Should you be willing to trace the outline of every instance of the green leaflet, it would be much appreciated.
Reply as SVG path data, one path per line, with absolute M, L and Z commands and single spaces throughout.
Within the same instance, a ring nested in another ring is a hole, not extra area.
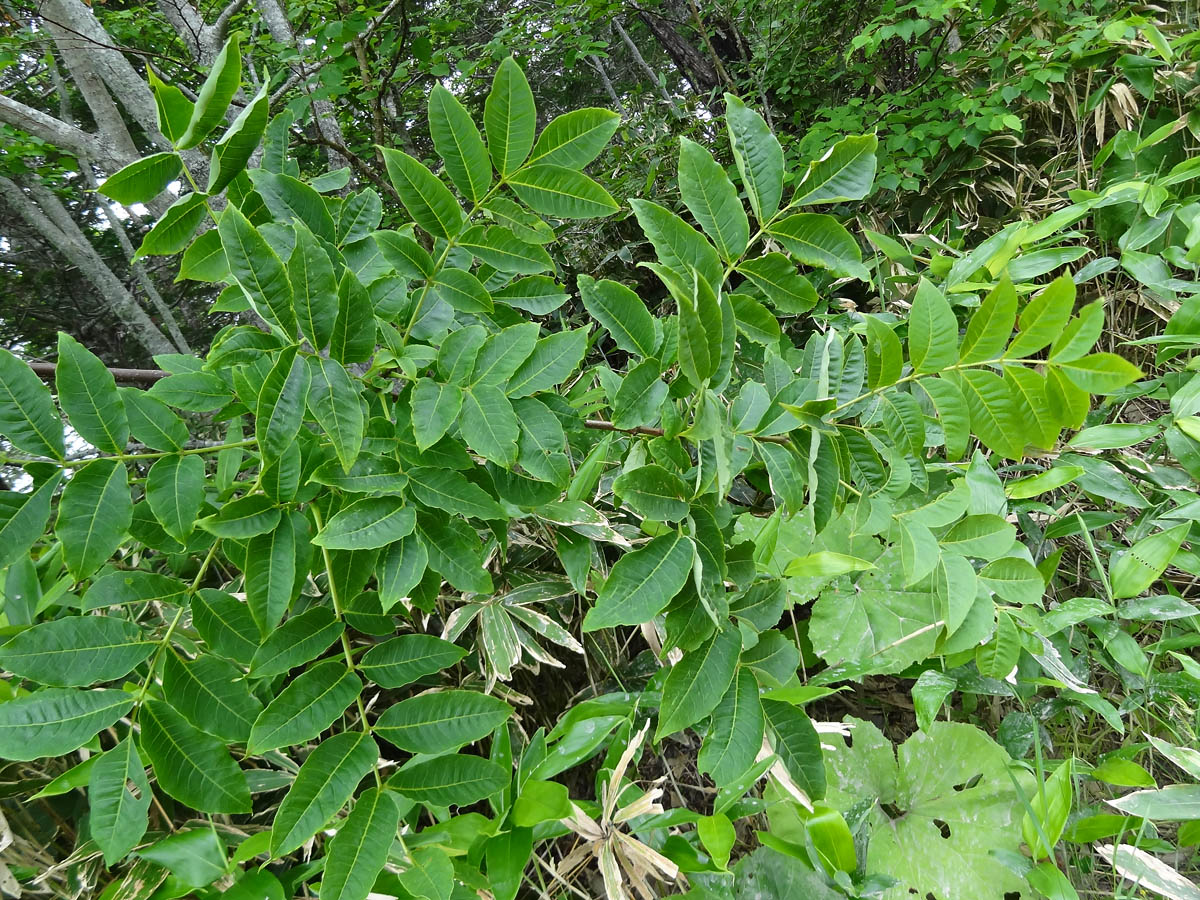
M 248 174 L 257 192 L 266 206 L 277 220 L 286 222 L 297 221 L 304 223 L 318 237 L 327 241 L 335 240 L 335 224 L 325 201 L 314 188 L 289 175 L 259 168 L 250 170 Z
M 426 168 L 418 160 L 401 151 L 381 147 L 389 178 L 406 209 L 417 224 L 434 236 L 448 238 L 456 236 L 462 227 L 463 213 L 457 201 L 446 187 Z
M 307 544 L 307 535 L 298 512 L 280 516 L 277 525 L 268 532 L 252 537 L 248 543 L 245 571 L 246 609 L 261 635 L 267 635 L 276 627 L 288 608 L 294 594 L 297 563 L 301 558 L 302 546 Z
M 538 340 L 529 356 L 521 363 L 508 379 L 504 392 L 510 397 L 519 398 L 550 389 L 569 378 L 578 369 L 587 347 L 589 330 L 582 328 L 559 332 Z
M 7 491 L 2 495 L 15 501 L 17 505 L 0 529 L 0 564 L 8 566 L 25 557 L 30 548 L 43 534 L 50 516 L 51 499 L 63 476 L 62 471 L 54 473 L 28 495 L 13 494 Z
M 158 601 L 180 604 L 189 591 L 188 585 L 178 579 L 156 573 L 135 570 L 131 571 L 115 571 L 94 579 L 81 600 L 81 609 L 85 612 L 112 606 Z
M 491 576 L 483 566 L 483 549 L 477 534 L 464 522 L 458 519 L 423 514 L 418 519 L 416 532 L 427 553 L 429 566 L 459 590 L 490 594 L 493 588 Z
M 772 736 L 771 745 L 796 783 L 811 799 L 818 800 L 824 797 L 826 789 L 826 776 L 820 739 L 811 721 L 805 713 L 790 704 L 775 700 L 764 699 L 762 703 L 764 718 Z
M 394 497 L 377 497 L 359 500 L 344 508 L 331 518 L 312 540 L 314 544 L 329 549 L 374 549 L 383 547 L 410 534 L 415 526 L 415 513 L 412 507 L 404 504 L 403 499 Z
M 365 900 L 387 860 L 387 854 L 399 824 L 400 810 L 392 793 L 378 788 L 369 788 L 358 797 L 344 823 L 329 844 L 321 884 L 321 895 L 348 900 Z
M 656 740 L 679 731 L 703 719 L 717 707 L 733 681 L 741 648 L 741 635 L 736 629 L 728 628 L 715 634 L 695 650 L 685 655 L 682 661 L 673 667 L 663 687 L 663 698 L 655 736 Z
M 738 264 L 738 272 L 744 275 L 761 290 L 776 309 L 782 314 L 803 314 L 816 305 L 819 298 L 811 283 L 796 271 L 795 265 L 781 253 L 773 252 L 762 256 L 744 260 Z
M 440 384 L 428 378 L 422 378 L 417 380 L 412 392 L 413 428 L 418 448 L 423 451 L 437 443 L 457 418 L 462 407 L 463 397 L 462 390 L 456 385 Z
M 508 56 L 497 68 L 491 89 L 485 101 L 484 121 L 488 148 L 494 166 L 503 178 L 515 172 L 528 156 L 534 143 L 536 123 L 536 112 L 533 95 L 524 73 L 512 58 Z
M 508 381 L 534 350 L 538 335 L 538 329 L 535 323 L 523 323 L 503 330 L 487 338 L 480 346 L 470 380 L 472 384 L 501 385 Z
M 1004 355 L 1010 358 L 1028 357 L 1052 343 L 1062 335 L 1073 311 L 1076 295 L 1076 286 L 1071 277 L 1065 274 L 1056 279 L 1029 302 L 1021 312 L 1019 320 L 1019 332 Z
M 1144 591 L 1154 583 L 1170 563 L 1189 531 L 1189 524 L 1184 523 L 1142 539 L 1115 559 L 1110 565 L 1109 575 L 1114 598 L 1132 597 Z
M 504 514 L 500 506 L 487 492 L 455 470 L 418 467 L 409 471 L 410 489 L 414 497 L 425 506 L 441 509 L 449 513 L 484 519 L 501 519 Z
M 487 149 L 470 115 L 457 98 L 440 84 L 436 84 L 430 94 L 428 113 L 430 131 L 436 150 L 445 162 L 447 174 L 465 198 L 475 203 L 483 198 L 491 184 L 492 170 Z
M 462 437 L 471 449 L 486 459 L 506 468 L 516 461 L 518 450 L 517 442 L 520 434 L 519 424 L 511 403 L 500 388 L 487 384 L 477 384 L 464 392 L 459 426 Z
M 635 513 L 646 518 L 667 522 L 682 520 L 688 513 L 692 491 L 678 477 L 657 465 L 639 467 L 622 475 L 613 482 L 613 490 Z
M 997 359 L 1001 356 L 1011 336 L 1016 319 L 1017 303 L 1016 293 L 1012 283 L 1006 277 L 991 291 L 968 322 L 960 351 L 959 363 L 964 364 Z
M 358 387 L 341 365 L 332 360 L 310 357 L 311 382 L 307 403 L 308 409 L 331 440 L 344 470 L 349 472 L 360 451 L 365 428 L 365 420 Z
M 640 298 L 630 289 L 616 282 L 607 280 L 597 281 L 586 275 L 581 275 L 578 280 L 581 297 L 588 312 L 608 330 L 614 341 L 620 348 L 643 357 L 650 357 L 654 355 L 660 339 L 655 327 L 655 321 Z
M 691 571 L 695 548 L 691 539 L 679 534 L 669 534 L 655 539 L 644 547 L 628 553 L 619 560 L 598 592 L 595 604 L 585 617 L 583 627 L 584 632 L 621 625 L 639 625 L 650 620 L 663 610 L 683 585 Z
M 776 213 L 781 199 L 784 173 L 784 155 L 781 146 L 760 115 L 731 94 L 725 93 L 724 98 L 726 106 L 726 123 L 735 161 L 752 209 L 760 225 L 765 225 Z
M 910 314 L 908 330 L 909 358 L 915 373 L 936 373 L 954 364 L 958 358 L 958 322 L 949 304 L 940 290 L 923 278 L 918 284 Z
M 203 529 L 220 538 L 239 539 L 250 538 L 272 531 L 280 521 L 282 511 L 264 494 L 252 494 L 227 502 L 216 514 L 199 519 L 197 523 Z
M 490 312 L 493 307 L 492 298 L 476 277 L 463 269 L 451 268 L 443 268 L 432 283 L 435 294 L 448 305 L 463 313 L 481 313 Z
M 147 658 L 156 646 L 152 642 L 142 641 L 140 628 L 130 622 L 116 617 L 70 616 L 37 625 L 18 634 L 0 647 L 0 666 L 16 674 L 44 685 L 65 686 L 82 686 L 111 681 L 126 675 Z
M 220 655 L 248 665 L 255 653 L 259 643 L 260 635 L 248 603 L 244 603 L 226 593 L 211 589 L 202 589 L 193 596 L 191 605 L 194 625 L 209 648 Z
M 243 170 L 261 141 L 269 116 L 268 84 L 264 81 L 259 90 L 233 121 L 214 147 L 206 191 L 210 195 L 220 192 Z
M 541 246 L 521 240 L 510 229 L 500 226 L 474 226 L 459 236 L 458 245 L 470 251 L 477 257 L 500 272 L 533 275 L 555 268 L 552 259 Z
M 294 292 L 294 304 L 301 334 L 319 351 L 328 346 L 338 310 L 337 285 L 332 264 L 326 251 L 303 222 L 297 222 L 294 228 L 296 244 L 287 264 L 287 273 Z
M 798 205 L 808 205 L 864 199 L 869 192 L 875 179 L 877 136 L 871 134 L 847 137 L 836 143 L 821 159 L 810 162 L 796 189 L 792 203 Z
M 861 251 L 856 241 L 838 221 L 829 215 L 813 213 L 799 213 L 774 223 L 768 232 L 778 239 L 793 257 L 802 264 L 829 270 L 837 276 L 868 280 L 868 275 L 861 262 Z
M 204 372 L 184 372 L 175 374 L 156 382 L 148 391 L 148 396 L 180 409 L 196 412 L 208 412 L 222 407 L 232 399 L 230 391 L 225 381 L 214 375 Z
M 151 788 L 145 774 L 144 766 L 132 737 L 127 736 L 114 747 L 99 757 L 91 770 L 88 786 L 88 798 L 90 805 L 90 834 L 102 851 L 106 865 L 112 865 L 126 856 L 140 841 L 148 826 L 148 812 L 151 802 Z
M 247 745 L 248 752 L 258 753 L 311 740 L 323 731 L 355 701 L 362 689 L 362 683 L 357 676 L 346 668 L 344 661 L 332 659 L 310 668 L 289 683 L 261 713 L 254 723 Z
M 529 163 L 548 163 L 580 170 L 589 163 L 602 151 L 621 123 L 619 115 L 607 109 L 585 108 L 568 112 L 558 116 L 549 123 L 538 137 L 529 159 Z
M 296 348 L 292 347 L 282 352 L 264 381 L 258 397 L 255 430 L 259 448 L 267 459 L 276 460 L 295 439 L 302 421 L 311 379 L 311 371 L 304 358 L 297 355 Z
M 381 687 L 392 688 L 402 687 L 422 677 L 449 667 L 460 660 L 467 654 L 467 650 L 449 642 L 429 635 L 411 634 L 397 637 L 375 646 L 364 655 L 358 667 L 359 673 Z
M 78 469 L 65 488 L 60 501 L 55 533 L 63 544 L 63 553 L 69 570 L 77 580 L 93 572 L 110 557 L 123 540 L 132 521 L 133 507 L 124 464 L 99 458 Z
M 19 449 L 31 454 L 60 459 L 65 455 L 62 424 L 54 408 L 49 391 L 30 367 L 7 350 L 0 348 L 0 432 Z
M 191 661 L 182 660 L 172 652 L 165 654 L 163 661 L 163 690 L 176 710 L 195 726 L 226 741 L 245 742 L 249 736 L 253 723 L 262 710 L 262 704 L 251 692 L 241 670 L 226 661 L 211 655 L 202 655 Z
M 55 371 L 57 392 L 60 406 L 67 415 L 72 428 L 83 438 L 100 449 L 115 454 L 123 453 L 129 440 L 129 427 L 124 406 L 112 375 L 101 360 L 68 335 L 60 332 L 58 346 L 59 356 Z
M 251 799 L 243 773 L 229 754 L 223 742 L 191 725 L 172 707 L 163 701 L 151 700 L 140 706 L 141 746 L 154 768 L 159 787 L 169 795 L 195 809 L 212 813 L 242 813 L 251 810 Z
M 374 726 L 375 733 L 396 746 L 414 753 L 438 754 L 457 749 L 484 737 L 509 718 L 512 712 L 509 706 L 499 699 L 471 691 L 453 690 L 421 694 L 388 707 Z
M 639 363 L 626 374 L 615 397 L 611 398 L 612 418 L 614 425 L 619 428 L 633 428 L 646 425 L 656 420 L 668 396 L 669 388 L 661 379 L 662 366 L 657 359 L 650 358 Z
M 188 438 L 188 430 L 183 421 L 162 402 L 137 389 L 121 388 L 120 393 L 127 416 L 130 432 L 134 438 L 155 450 L 166 451 L 182 449 Z
M 240 86 L 241 78 L 241 67 L 240 32 L 235 32 L 224 45 L 215 58 L 208 76 L 199 90 L 193 111 L 184 131 L 173 142 L 178 149 L 185 150 L 197 145 L 206 138 L 222 119 L 225 112 Z M 160 118 L 165 107 L 160 106 Z
M 423 761 L 413 761 L 405 765 L 387 782 L 388 786 L 407 798 L 434 806 L 467 805 L 494 794 L 508 783 L 510 774 L 495 763 L 481 757 L 462 754 L 450 754 Z
M 319 656 L 343 634 L 345 626 L 329 608 L 317 606 L 289 619 L 282 625 L 272 630 L 254 654 L 250 664 L 250 676 L 260 678 L 269 678 L 288 671 Z
M 171 152 L 160 152 L 142 158 L 124 167 L 102 182 L 97 189 L 101 193 L 125 206 L 150 200 L 159 194 L 181 171 L 181 162 L 178 156 Z
M 385 613 L 408 596 L 420 583 L 426 572 L 428 561 L 428 555 L 421 540 L 415 533 L 389 546 L 379 554 L 376 566 L 376 576 L 379 600 L 382 609 Z
M 596 182 L 576 170 L 552 164 L 537 164 L 525 167 L 507 177 L 508 182 L 521 200 L 536 213 L 562 219 L 585 219 L 609 216 L 620 208 L 609 194 Z
M 182 196 L 172 203 L 150 230 L 145 234 L 134 258 L 134 262 L 146 256 L 159 255 L 172 255 L 181 251 L 188 244 L 197 228 L 208 214 L 205 194 L 193 191 Z
M 270 850 L 272 856 L 280 856 L 294 851 L 325 825 L 348 801 L 357 785 L 378 760 L 378 749 L 369 735 L 361 732 L 343 732 L 322 742 L 306 759 L 284 799 L 272 824 Z
M 278 255 L 237 207 L 230 205 L 222 212 L 218 225 L 218 230 L 233 279 L 243 290 L 252 307 L 267 321 L 278 328 L 285 338 L 291 339 L 297 330 L 297 320 L 293 305 L 293 289 L 286 270 Z
M 703 230 L 713 241 L 723 259 L 731 262 L 739 258 L 745 251 L 749 241 L 749 223 L 736 190 L 723 169 L 706 150 L 687 138 L 681 138 L 680 145 L 679 170 L 680 192 L 685 204 Z
M 635 199 L 630 201 L 639 224 L 652 244 L 662 265 L 681 274 L 696 271 L 714 289 L 722 283 L 722 266 L 718 253 L 705 237 L 665 207 L 649 201 Z
M 338 309 L 330 342 L 330 357 L 345 364 L 364 362 L 373 355 L 376 345 L 376 335 L 375 311 L 371 297 L 355 275 L 347 269 L 340 280 L 338 294 Z
M 21 761 L 64 755 L 80 747 L 100 731 L 109 727 L 132 709 L 134 698 L 125 691 L 115 690 L 86 691 L 69 688 L 47 688 L 0 704 L 0 758 Z
M 719 786 L 723 786 L 747 770 L 754 761 L 761 747 L 764 730 L 764 719 L 759 696 L 757 680 L 749 669 L 739 669 L 724 695 L 713 710 L 711 724 L 698 758 L 700 770 L 708 773 Z

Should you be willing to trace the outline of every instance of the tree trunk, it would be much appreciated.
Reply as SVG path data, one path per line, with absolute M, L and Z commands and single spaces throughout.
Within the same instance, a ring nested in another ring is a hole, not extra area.
M 656 72 L 648 64 L 634 42 L 618 20 L 614 19 L 612 23 L 613 27 L 631 55 L 635 63 L 649 81 L 653 83 L 662 97 L 670 106 L 673 112 L 678 113 L 678 107 Z
M 53 193 L 36 181 L 29 184 L 29 194 L 9 178 L 0 177 L 0 194 L 7 205 L 63 254 L 95 288 L 106 305 L 150 355 L 177 352 L 177 348 L 171 343 L 139 305 L 120 280 L 108 267 Z
M 112 96 L 130 117 L 134 119 L 158 149 L 170 149 L 169 142 L 158 132 L 156 108 L 152 92 L 145 79 L 130 63 L 97 19 L 91 8 L 79 0 L 44 0 L 41 9 L 41 17 L 51 29 L 67 36 L 72 44 L 88 55 L 91 65 L 107 87 Z M 56 33 L 56 40 L 61 51 L 64 46 Z
M 342 168 L 348 162 L 344 155 L 332 148 L 345 146 L 345 139 L 335 114 L 332 103 L 326 100 L 319 100 L 312 97 L 312 88 L 304 68 L 305 44 L 295 35 L 283 5 L 276 0 L 257 0 L 256 7 L 273 38 L 276 42 L 296 48 L 300 58 L 301 87 L 309 96 L 314 123 L 320 137 L 324 139 L 328 163 L 331 169 Z
M 677 23 L 681 25 L 688 15 L 684 11 L 677 19 L 673 20 L 648 9 L 640 9 L 638 15 L 698 95 L 706 97 L 722 83 L 717 70 L 712 61 L 678 30 Z M 663 8 L 671 10 L 665 3 Z

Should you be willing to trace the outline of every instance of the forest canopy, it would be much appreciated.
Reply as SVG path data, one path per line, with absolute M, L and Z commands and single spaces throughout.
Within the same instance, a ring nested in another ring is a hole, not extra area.
M 15 0 L 0 10 L 0 895 L 116 900 L 650 898 L 1199 899 L 1200 519 L 1200 31 L 1193 5 L 1070 0 L 558 3 Z

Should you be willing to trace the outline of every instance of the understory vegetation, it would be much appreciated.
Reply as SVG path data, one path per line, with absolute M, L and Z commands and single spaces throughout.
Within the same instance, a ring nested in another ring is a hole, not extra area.
M 178 1 L 145 6 L 48 0 L 37 10 L 4 7 L 0 102 L 0 453 L 0 895 L 124 900 L 648 898 L 1012 900 L 1158 897 L 1199 900 L 1200 830 L 1200 125 L 1195 8 L 1071 2 L 727 4 L 479 6 L 232 3 L 215 18 Z

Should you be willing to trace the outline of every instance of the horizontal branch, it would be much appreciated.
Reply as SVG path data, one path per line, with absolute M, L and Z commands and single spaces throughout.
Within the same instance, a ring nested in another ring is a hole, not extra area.
M 665 430 L 658 428 L 640 426 L 632 428 L 619 428 L 609 421 L 593 419 L 589 419 L 584 422 L 586 427 L 591 429 L 645 436 L 660 437 L 665 435 Z M 763 442 L 786 444 L 790 444 L 790 438 L 785 435 L 750 435 L 756 440 Z
M 125 383 L 152 384 L 172 373 L 163 370 L 108 367 L 116 381 Z M 588 429 L 654 437 L 664 436 L 664 429 L 641 426 L 631 428 L 619 428 L 611 422 L 598 419 L 587 419 L 584 424 Z M 29 363 L 31 369 L 43 379 L 49 381 L 54 377 L 55 363 Z M 759 441 L 782 444 L 790 444 L 790 439 L 785 435 L 754 435 L 754 439 Z
M 117 382 L 139 384 L 152 384 L 172 374 L 168 371 L 156 369 L 140 369 L 117 367 L 108 367 L 109 371 Z M 39 377 L 46 381 L 50 381 L 54 378 L 56 367 L 54 363 L 29 362 L 29 366 Z

